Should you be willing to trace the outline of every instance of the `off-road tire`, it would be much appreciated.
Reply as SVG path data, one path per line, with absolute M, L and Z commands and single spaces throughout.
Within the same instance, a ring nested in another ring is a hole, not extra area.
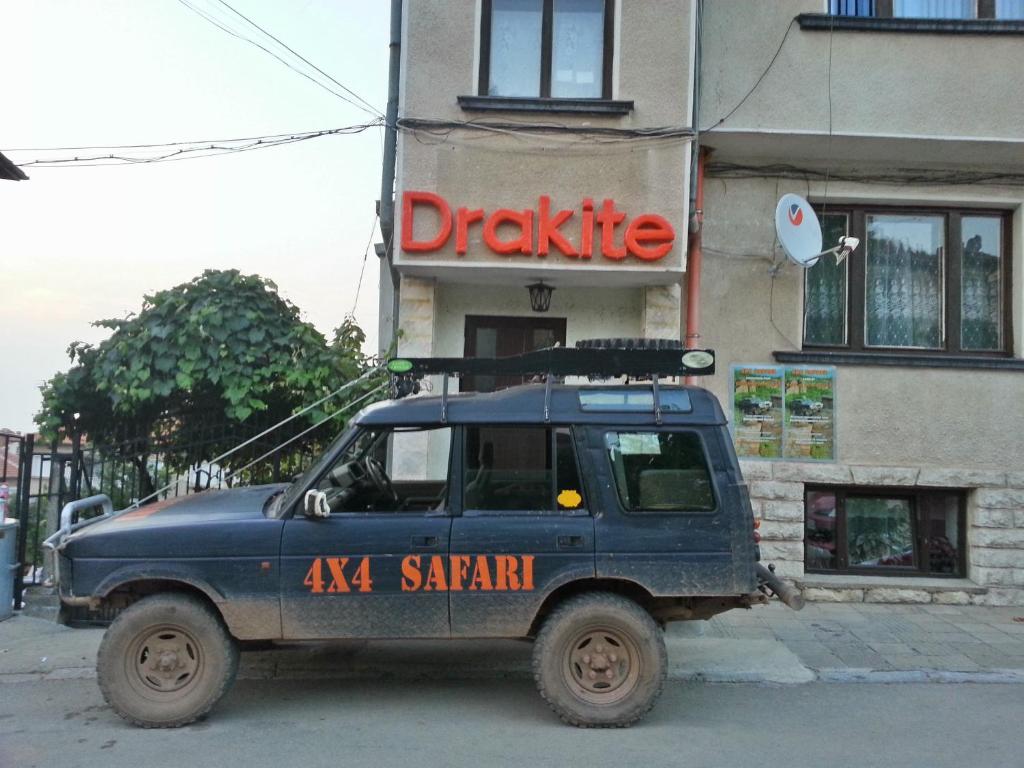
M 643 718 L 653 706 L 661 692 L 667 672 L 667 656 L 662 629 L 644 609 L 634 601 L 613 593 L 593 592 L 571 598 L 557 606 L 544 622 L 536 638 L 533 651 L 533 672 L 540 694 L 560 718 L 568 724 L 580 727 L 627 727 Z M 587 677 L 594 669 L 581 665 L 581 653 L 589 647 L 596 650 L 601 637 L 614 639 L 611 645 L 602 649 L 601 664 L 596 664 L 598 684 L 609 669 L 626 677 L 612 689 L 616 681 L 608 682 L 608 692 L 587 691 Z M 614 655 L 615 643 L 628 655 L 628 675 L 623 669 L 623 659 L 605 669 L 600 668 Z
M 681 340 L 669 338 L 608 338 L 586 339 L 576 341 L 576 348 L 598 349 L 629 350 L 633 349 L 644 350 L 680 350 L 684 348 Z
M 183 594 L 159 594 L 144 598 L 125 609 L 108 628 L 99 647 L 97 669 L 99 686 L 107 703 L 125 720 L 143 728 L 169 728 L 183 726 L 207 714 L 230 687 L 237 672 L 239 657 L 238 645 L 214 610 L 198 598 Z

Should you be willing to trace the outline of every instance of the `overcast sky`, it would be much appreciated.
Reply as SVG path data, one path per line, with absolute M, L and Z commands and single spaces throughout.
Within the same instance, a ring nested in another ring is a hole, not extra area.
M 291 145 L 220 157 L 158 164 L 91 168 L 26 168 L 30 181 L 0 183 L 0 427 L 30 431 L 42 381 L 69 365 L 65 350 L 72 340 L 98 341 L 107 333 L 89 322 L 139 310 L 143 294 L 182 283 L 209 268 L 233 268 L 270 277 L 321 331 L 328 335 L 352 309 L 380 186 L 381 133 L 376 127 L 359 135 L 326 137 Z M 5 74 L 0 119 L 0 150 L 19 165 L 43 155 L 14 148 L 150 143 L 252 136 L 324 129 L 362 123 L 372 118 L 286 68 L 262 51 L 219 30 L 175 0 L 34 0 L 0 3 L 0 70 Z M 230 4 L 382 111 L 386 103 L 388 3 L 380 0 L 229 0 Z M 371 249 L 355 315 L 375 348 L 378 262 Z M 189 0 L 194 6 L 231 16 L 216 0 Z

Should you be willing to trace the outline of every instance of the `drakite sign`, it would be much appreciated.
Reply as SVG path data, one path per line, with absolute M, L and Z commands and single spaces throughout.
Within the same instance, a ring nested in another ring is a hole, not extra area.
M 503 208 L 488 212 L 481 208 L 458 207 L 454 211 L 448 201 L 435 193 L 419 191 L 405 191 L 402 196 L 401 248 L 405 253 L 418 254 L 439 251 L 447 246 L 454 235 L 456 254 L 464 257 L 470 250 L 470 231 L 480 227 L 483 246 L 495 255 L 511 257 L 522 256 L 545 257 L 556 254 L 569 259 L 587 260 L 598 258 L 621 262 L 631 258 L 646 262 L 658 261 L 671 251 L 676 237 L 675 229 L 664 217 L 646 212 L 631 218 L 617 208 L 613 199 L 605 199 L 597 206 L 592 198 L 584 198 L 578 208 L 553 210 L 550 195 L 540 195 L 536 208 L 517 210 Z M 562 228 L 578 215 L 580 222 L 579 235 L 575 242 Z M 426 212 L 433 225 L 423 225 L 422 221 Z M 419 214 L 421 225 L 417 228 L 416 219 Z

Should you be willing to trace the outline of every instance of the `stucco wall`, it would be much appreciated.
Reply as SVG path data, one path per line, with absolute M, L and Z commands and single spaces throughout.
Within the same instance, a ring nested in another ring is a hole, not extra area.
M 837 459 L 844 464 L 949 467 L 1004 470 L 1009 466 L 1020 467 L 1024 457 L 1024 376 L 1018 371 L 1002 371 L 840 366 L 837 373 Z M 772 351 L 801 349 L 802 270 L 788 263 L 774 245 L 773 213 L 778 196 L 791 191 L 820 200 L 824 188 L 771 179 L 722 181 L 707 180 L 705 206 L 702 343 L 718 350 L 718 374 L 705 382 L 721 399 L 726 397 L 731 363 L 772 362 Z M 1014 209 L 1014 315 L 1019 357 L 1020 317 L 1024 299 L 1020 208 L 1024 203 L 1024 190 L 978 187 L 902 188 L 832 183 L 828 198 L 834 202 L 863 200 L 878 203 L 982 204 Z M 772 280 L 773 258 L 779 271 Z M 862 247 L 851 258 L 864 258 Z
M 1010 74 L 1024 69 L 1024 46 L 1018 36 L 836 31 L 831 34 L 832 59 L 831 68 L 832 132 L 840 134 L 896 135 L 1024 139 L 1024 92 L 1019 78 Z M 820 0 L 774 0 L 765 3 L 746 0 L 706 0 L 703 13 L 702 126 L 711 125 L 734 108 L 764 71 L 793 19 L 800 13 L 823 13 L 826 4 Z M 722 128 L 727 130 L 828 131 L 828 85 L 829 31 L 802 31 L 795 23 L 781 52 L 763 82 Z
M 553 249 L 549 257 L 495 255 L 482 246 L 482 226 L 470 226 L 468 254 L 457 256 L 454 235 L 445 247 L 429 254 L 406 254 L 396 247 L 396 262 L 405 273 L 423 275 L 425 269 L 453 280 L 460 269 L 493 268 L 486 279 L 519 282 L 522 270 L 562 280 L 555 285 L 614 283 L 614 275 L 627 276 L 633 285 L 677 282 L 684 267 L 688 205 L 689 142 L 682 138 L 610 144 L 576 136 L 528 137 L 457 130 L 440 136 L 402 132 L 399 137 L 397 232 L 402 228 L 401 195 L 406 190 L 435 192 L 455 207 L 523 210 L 536 208 L 540 194 L 551 195 L 553 209 L 574 209 L 578 212 L 561 229 L 573 243 L 579 244 L 582 200 L 590 197 L 598 207 L 608 197 L 630 218 L 645 212 L 663 215 L 677 232 L 673 249 L 659 261 L 647 262 L 631 257 L 619 263 L 596 254 L 592 260 L 565 257 Z M 668 0 L 658 3 L 616 3 L 616 40 L 613 97 L 635 101 L 635 109 L 624 117 L 463 111 L 456 97 L 477 94 L 479 31 L 479 1 L 406 0 L 400 116 L 459 121 L 474 120 L 631 128 L 688 127 L 691 121 L 692 0 Z

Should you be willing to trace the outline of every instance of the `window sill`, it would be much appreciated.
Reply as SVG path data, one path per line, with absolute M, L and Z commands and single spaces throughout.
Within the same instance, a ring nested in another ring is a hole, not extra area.
M 970 594 L 984 594 L 989 590 L 968 579 L 955 577 L 927 576 L 886 576 L 808 573 L 804 576 L 792 579 L 798 588 L 847 589 L 897 588 L 916 589 L 923 589 L 930 592 L 961 591 Z
M 457 97 L 460 107 L 466 111 L 492 111 L 560 114 L 577 114 L 625 116 L 634 110 L 633 100 L 541 98 L 486 96 L 471 96 L 463 95 Z
M 976 19 L 944 19 L 888 18 L 834 16 L 826 14 L 803 13 L 796 17 L 802 31 L 841 31 L 886 32 L 940 34 L 1019 35 L 1024 35 L 1024 20 Z
M 1024 359 L 1005 357 L 957 356 L 937 354 L 911 354 L 896 352 L 882 353 L 811 351 L 774 351 L 773 356 L 777 362 L 798 364 L 882 366 L 967 369 L 972 370 L 984 369 L 1014 371 L 1024 371 Z

